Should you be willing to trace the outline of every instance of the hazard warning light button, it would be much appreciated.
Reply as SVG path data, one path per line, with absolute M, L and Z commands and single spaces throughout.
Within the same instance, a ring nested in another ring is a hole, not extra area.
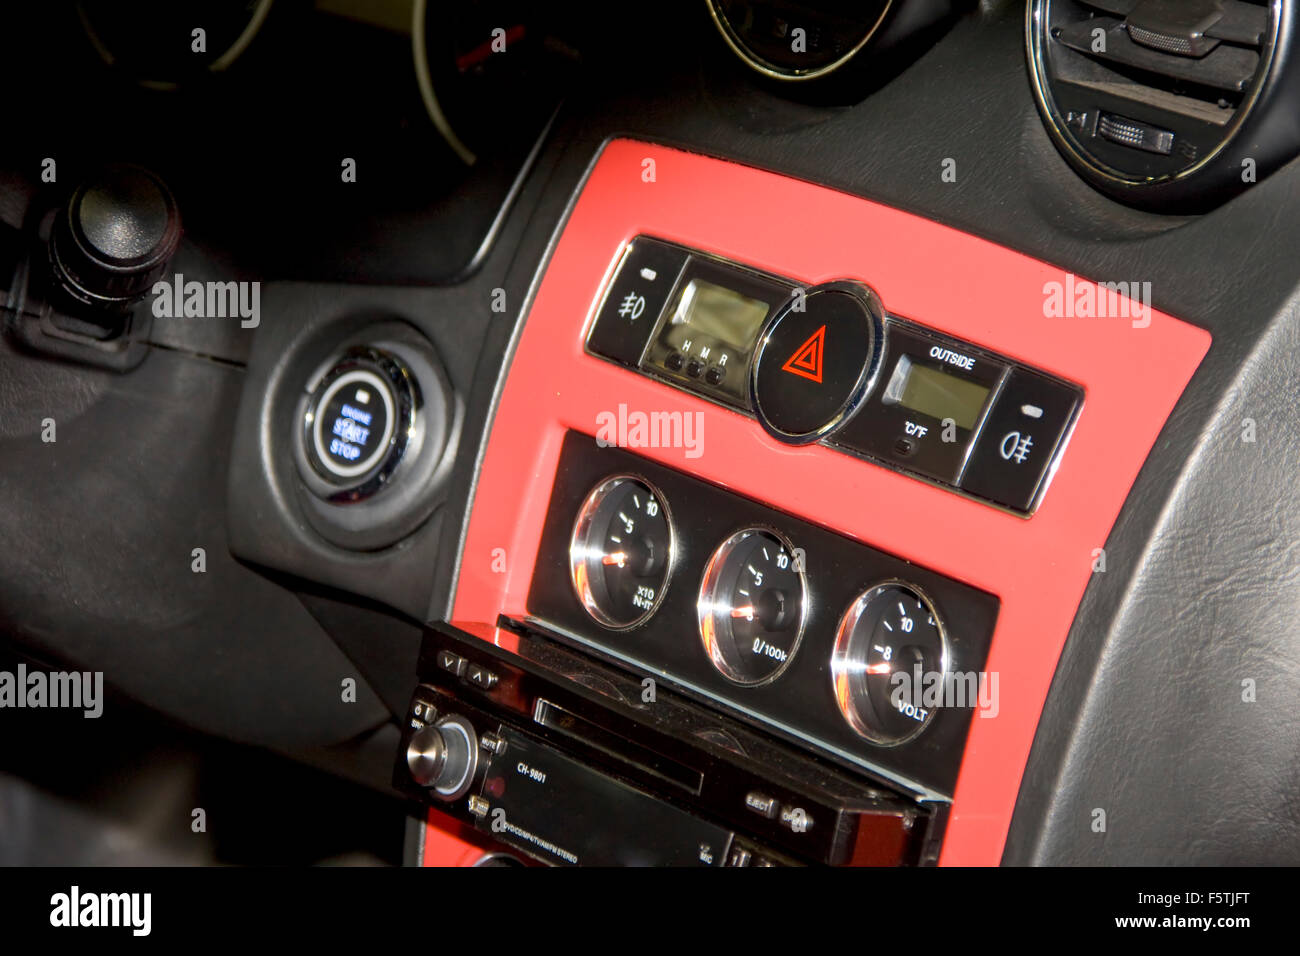
M 801 297 L 797 294 L 772 318 L 759 340 L 751 372 L 751 404 L 762 426 L 775 437 L 791 444 L 811 443 L 827 436 L 847 422 L 871 386 L 879 364 L 884 314 L 877 296 L 867 287 L 853 282 L 836 282 L 809 288 Z

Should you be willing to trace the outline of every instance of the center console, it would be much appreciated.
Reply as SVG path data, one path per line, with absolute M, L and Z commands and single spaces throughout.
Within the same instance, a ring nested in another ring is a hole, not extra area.
M 484 450 L 462 549 L 451 621 L 428 627 L 395 779 L 431 807 L 424 862 L 449 863 L 458 833 L 509 846 L 519 857 L 542 863 L 989 865 L 999 861 L 1030 745 L 1065 638 L 1090 575 L 1105 572 L 1105 539 L 1163 423 L 1210 344 L 1207 333 L 1154 310 L 1139 288 L 1088 280 L 929 221 L 802 181 L 652 144 L 616 139 L 600 151 L 555 238 L 527 305 Z

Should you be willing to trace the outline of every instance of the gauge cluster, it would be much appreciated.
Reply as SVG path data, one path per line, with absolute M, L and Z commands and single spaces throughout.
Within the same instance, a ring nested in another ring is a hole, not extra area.
M 977 712 L 996 716 L 996 681 L 982 672 L 999 606 L 995 597 L 840 535 L 576 432 L 566 436 L 527 603 L 529 624 L 563 642 L 578 645 L 833 758 L 937 798 L 951 796 L 969 724 Z
M 755 80 L 790 94 L 796 89 L 813 96 L 855 100 L 867 95 L 870 86 L 915 57 L 915 49 L 947 27 L 965 0 L 711 0 L 707 1 L 708 15 L 722 43 Z

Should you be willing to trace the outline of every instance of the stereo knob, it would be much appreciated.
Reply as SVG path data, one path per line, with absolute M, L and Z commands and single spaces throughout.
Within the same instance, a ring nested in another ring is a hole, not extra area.
M 478 765 L 478 750 L 477 735 L 468 720 L 457 715 L 449 715 L 432 726 L 425 726 L 412 735 L 407 747 L 407 762 L 414 782 L 433 791 L 438 798 L 447 801 L 455 800 L 465 795 L 471 787 Z
M 855 282 L 839 281 L 811 287 L 803 296 L 787 303 L 769 322 L 761 334 L 750 372 L 750 403 L 764 429 L 776 439 L 791 444 L 808 444 L 828 436 L 848 421 L 871 388 L 881 360 L 884 310 L 872 289 Z

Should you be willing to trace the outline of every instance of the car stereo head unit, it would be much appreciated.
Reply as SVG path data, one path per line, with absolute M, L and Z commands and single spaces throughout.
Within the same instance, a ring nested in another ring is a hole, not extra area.
M 398 788 L 531 859 L 549 865 L 672 865 L 676 866 L 897 865 L 934 863 L 947 810 L 945 802 L 925 802 L 918 794 L 837 769 L 654 684 L 565 649 L 523 623 L 502 620 L 501 637 L 514 653 L 441 623 L 426 630 L 420 661 L 421 682 L 412 699 L 394 780 Z

